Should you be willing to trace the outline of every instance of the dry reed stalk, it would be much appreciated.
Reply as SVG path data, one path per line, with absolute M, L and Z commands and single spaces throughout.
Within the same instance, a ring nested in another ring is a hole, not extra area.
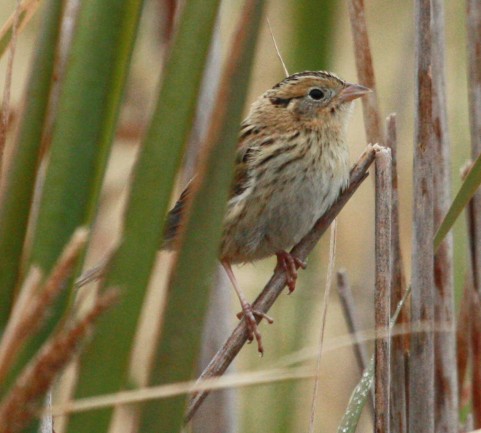
M 13 17 L 13 21 L 11 29 L 11 39 L 4 86 L 0 126 L 0 182 L 2 179 L 3 170 L 4 160 L 3 162 L 6 143 L 8 127 L 9 125 L 10 103 L 10 96 L 12 84 L 13 70 L 13 65 L 16 49 L 16 45 L 18 29 L 18 25 L 21 11 L 21 4 L 20 0 L 17 0 L 16 8 Z
M 409 348 L 409 341 L 408 330 L 409 316 L 407 308 L 403 308 L 400 312 L 398 320 L 398 327 L 405 333 L 391 338 L 391 406 L 390 410 L 391 414 L 390 426 L 392 433 L 406 433 L 407 429 L 406 373 L 407 355 Z M 392 261 L 391 302 L 391 314 L 395 313 L 396 307 L 402 299 L 406 289 L 406 285 L 400 241 L 399 207 L 397 161 L 397 141 L 396 116 L 393 112 L 386 118 L 386 146 L 391 149 L 392 167 L 392 212 L 391 219 Z
M 32 301 L 41 283 L 42 277 L 41 271 L 36 267 L 32 267 L 28 273 L 23 283 L 18 297 L 14 305 L 8 321 L 0 340 L 0 382 L 2 382 L 13 363 L 17 354 L 23 346 L 24 340 L 28 337 L 30 329 L 27 321 L 27 326 L 25 326 L 26 316 L 30 310 Z
M 432 40 L 431 33 L 431 0 L 415 0 L 416 42 L 416 68 L 414 158 L 413 170 L 414 178 L 414 186 L 412 268 L 412 288 L 411 321 L 413 328 L 423 323 L 425 327 L 424 331 L 411 333 L 409 373 L 409 410 L 408 431 L 412 433 L 434 433 L 434 342 L 433 327 L 434 313 L 433 206 L 433 158 L 432 102 L 431 51 Z
M 20 12 L 16 9 L 4 23 L 0 31 L 0 39 L 3 39 L 13 28 L 17 19 L 18 27 L 17 33 L 20 33 L 33 16 L 37 10 L 42 0 L 25 0 L 20 2 Z M 10 41 L 4 49 L 8 49 L 10 44 L 13 42 L 11 38 Z M 22 21 L 18 22 L 17 15 L 20 14 L 21 20 Z
M 474 288 L 472 277 L 472 273 L 470 270 L 466 272 L 462 297 L 459 310 L 459 314 L 457 322 L 456 343 L 457 352 L 456 353 L 456 364 L 458 384 L 457 384 L 459 408 L 462 409 L 464 400 L 466 395 L 471 395 L 470 387 L 464 387 L 469 359 L 471 358 L 472 320 L 471 314 L 472 312 L 472 295 Z
M 456 360 L 456 346 L 453 264 L 453 241 L 452 234 L 447 234 L 434 256 L 435 304 L 435 324 L 446 324 L 450 331 L 441 333 L 436 333 L 434 338 L 435 348 L 435 432 L 455 432 L 458 427 L 458 400 Z M 433 102 L 432 111 L 434 132 L 433 136 L 434 158 L 433 164 L 435 168 L 433 175 L 434 201 L 434 227 L 439 227 L 445 216 L 451 204 L 451 181 L 450 170 L 451 166 L 450 147 L 450 141 L 448 132 L 445 71 L 444 4 L 443 0 L 432 0 L 432 94 Z
M 37 414 L 37 407 L 39 399 L 47 392 L 55 378 L 76 352 L 83 339 L 92 329 L 96 319 L 118 299 L 118 290 L 110 289 L 98 297 L 93 306 L 83 318 L 70 326 L 64 326 L 47 340 L 36 355 L 20 374 L 12 388 L 0 404 L 0 433 L 13 433 L 21 431 Z
M 472 161 L 474 161 L 481 152 L 481 0 L 467 0 L 467 40 L 468 62 L 468 94 L 470 125 Z M 481 231 L 481 191 L 477 191 L 473 198 L 473 203 L 475 216 L 474 225 L 474 234 L 473 243 L 476 247 L 475 256 L 475 266 L 473 270 L 475 274 L 475 288 L 481 293 L 481 253 L 480 249 Z
M 456 359 L 458 379 L 458 403 L 460 409 L 471 400 L 471 383 L 467 384 L 467 370 L 469 362 L 472 356 L 471 350 L 472 330 L 473 325 L 471 316 L 472 308 L 472 294 L 475 290 L 473 269 L 474 263 L 474 255 L 472 241 L 474 237 L 473 216 L 473 200 L 471 200 L 465 213 L 466 217 L 467 237 L 470 242 L 468 250 L 469 258 L 468 268 L 465 275 L 464 280 L 463 292 L 460 304 L 457 323 L 456 336 Z M 472 161 L 468 160 L 460 170 L 460 176 L 463 182 L 472 167 Z
M 481 152 L 481 0 L 467 0 L 467 36 L 468 58 L 468 92 L 472 155 L 473 161 Z M 476 320 L 480 313 L 479 304 L 473 294 L 472 300 L 473 310 L 472 347 L 472 378 L 473 400 L 473 415 L 475 428 L 481 428 L 481 329 Z M 481 191 L 477 191 L 472 200 L 472 235 L 471 240 L 472 268 L 474 285 L 478 296 L 481 292 Z
M 362 98 L 364 121 L 365 125 L 367 141 L 372 144 L 376 143 L 380 144 L 384 142 L 380 113 L 378 104 L 374 70 L 370 48 L 365 13 L 364 0 L 350 0 L 348 3 L 350 20 L 354 45 L 354 51 L 356 63 L 358 79 L 361 84 L 370 88 L 373 92 Z
M 12 315 L 3 335 L 0 347 L 0 382 L 4 377 L 27 339 L 33 335 L 43 321 L 49 308 L 63 288 L 66 280 L 72 272 L 77 258 L 88 237 L 88 230 L 79 227 L 74 233 L 51 272 L 49 276 L 43 284 L 39 284 L 40 275 L 28 279 L 22 288 L 18 305 L 14 306 Z M 35 278 L 34 282 L 30 281 Z
M 369 358 L 365 342 L 359 338 L 361 328 L 359 324 L 358 315 L 357 315 L 351 287 L 349 283 L 347 272 L 344 268 L 337 272 L 337 286 L 343 312 L 349 332 L 353 340 L 353 348 L 361 376 L 369 364 Z M 371 397 L 369 406 L 373 417 L 374 417 L 374 390 L 371 388 Z
M 392 210 L 391 206 L 392 188 L 392 162 L 390 149 L 385 148 L 376 153 L 375 166 L 375 277 L 376 282 L 375 299 L 375 328 L 376 332 L 375 349 L 375 380 L 374 384 L 375 394 L 375 433 L 390 433 L 390 342 L 391 294 L 392 271 L 391 266 L 392 253 L 391 224 Z
M 290 252 L 302 260 L 306 258 L 339 212 L 368 174 L 367 170 L 373 161 L 378 148 L 373 146 L 369 145 L 351 171 L 349 187 L 344 191 L 333 205 L 317 222 L 311 231 Z M 230 336 L 211 361 L 199 378 L 199 382 L 204 379 L 222 375 L 247 341 L 248 334 L 244 320 L 241 320 Z M 253 308 L 257 311 L 267 313 L 286 285 L 285 273 L 278 268 L 253 304 Z M 189 402 L 185 418 L 187 423 L 190 420 L 207 395 L 207 391 L 195 393 Z
M 121 391 L 116 393 L 89 397 L 53 406 L 49 409 L 44 410 L 41 414 L 52 414 L 56 417 L 71 413 L 77 413 L 105 408 L 120 405 L 136 404 L 158 399 L 164 399 L 190 393 L 194 391 L 213 390 L 220 390 L 230 388 L 236 388 L 266 384 L 275 384 L 280 382 L 314 378 L 317 374 L 312 367 L 299 367 L 295 368 L 277 368 L 266 370 L 230 374 L 225 376 L 208 379 L 201 382 L 190 381 L 174 383 L 126 391 Z
M 472 338 L 471 344 L 472 352 L 472 361 L 471 365 L 472 371 L 472 382 L 471 386 L 472 398 L 472 410 L 474 427 L 477 428 L 481 426 L 481 387 L 477 386 L 481 383 L 481 366 L 474 363 L 481 359 L 481 318 L 480 314 L 481 308 L 481 301 L 479 292 L 473 290 L 471 298 L 472 302 L 471 303 L 472 330 L 471 334 Z
M 284 356 L 282 361 L 276 363 L 271 368 L 264 370 L 229 374 L 222 377 L 215 377 L 201 381 L 195 381 L 179 382 L 128 391 L 123 391 L 116 393 L 84 398 L 73 401 L 56 404 L 50 411 L 46 409 L 43 414 L 52 413 L 56 416 L 104 408 L 124 404 L 139 403 L 155 399 L 167 398 L 203 390 L 216 390 L 272 383 L 285 380 L 312 379 L 317 375 L 312 367 L 292 367 L 301 363 L 310 362 L 317 356 L 318 350 L 310 348 L 305 348 L 297 352 Z M 352 346 L 352 337 L 350 333 L 343 336 L 338 336 L 325 340 L 323 352 L 330 352 Z M 392 317 L 390 327 L 390 336 L 397 334 L 395 323 L 399 313 L 410 293 L 408 288 L 403 298 Z M 361 342 L 375 340 L 374 330 L 360 332 Z M 446 330 L 440 328 L 441 332 Z

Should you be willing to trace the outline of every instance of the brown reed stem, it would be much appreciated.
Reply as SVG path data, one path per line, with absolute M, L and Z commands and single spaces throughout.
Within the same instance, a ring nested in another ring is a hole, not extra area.
M 435 323 L 450 329 L 446 332 L 437 332 L 434 337 L 435 351 L 435 429 L 438 432 L 453 432 L 457 430 L 459 422 L 458 417 L 458 400 L 456 360 L 456 346 L 453 264 L 453 241 L 452 234 L 447 234 L 434 256 L 435 304 Z M 451 166 L 450 147 L 450 141 L 448 131 L 445 75 L 444 0 L 432 0 L 432 68 L 433 90 L 433 122 L 434 132 L 433 136 L 434 158 L 433 164 L 435 168 L 433 174 L 434 200 L 434 226 L 438 228 L 445 216 L 451 204 L 451 181 L 450 170 Z
M 481 152 L 481 0 L 467 0 L 467 30 L 468 64 L 468 96 L 471 140 L 471 156 L 474 162 Z M 474 260 L 475 264 L 473 271 L 475 274 L 475 288 L 481 293 L 481 253 L 480 249 L 481 231 L 481 191 L 477 191 L 473 198 L 473 203 L 475 216 L 474 225 L 474 236 L 472 244 L 476 247 Z
M 472 279 L 472 273 L 470 269 L 465 276 L 463 292 L 460 305 L 457 323 L 456 342 L 456 362 L 458 385 L 457 384 L 459 409 L 463 408 L 467 396 L 470 401 L 470 386 L 466 387 L 464 386 L 468 364 L 471 357 L 472 325 L 472 295 L 474 291 L 474 287 Z
M 434 309 L 434 295 L 433 200 L 433 151 L 432 108 L 431 21 L 432 13 L 430 0 L 415 0 L 416 42 L 416 68 L 414 158 L 414 188 L 412 274 L 412 289 L 411 322 L 413 327 L 422 326 L 422 331 L 411 335 L 409 374 L 409 433 L 434 433 L 435 416 L 434 411 L 434 337 L 433 333 Z
M 481 309 L 481 301 L 479 292 L 473 290 L 471 298 L 471 304 L 472 330 L 471 335 L 472 339 L 471 344 L 472 361 L 471 365 L 472 369 L 472 382 L 471 386 L 472 396 L 472 408 L 474 428 L 478 429 L 481 425 L 481 387 L 478 385 L 481 384 L 481 366 L 474 363 L 481 360 L 481 317 L 480 313 Z
M 367 170 L 374 159 L 377 148 L 369 145 L 351 170 L 349 187 L 345 190 L 331 207 L 317 222 L 311 231 L 292 249 L 291 253 L 302 260 L 305 260 L 307 256 L 312 250 L 331 223 L 368 174 Z M 241 320 L 230 336 L 211 361 L 198 380 L 222 375 L 247 341 L 248 335 L 244 320 Z M 286 282 L 285 272 L 277 268 L 273 275 L 253 304 L 254 310 L 267 313 L 275 301 L 285 288 Z M 193 394 L 186 411 L 185 422 L 189 421 L 208 394 L 208 390 Z
M 392 188 L 392 174 L 391 151 L 387 147 L 376 153 L 375 166 L 375 273 L 376 277 L 375 304 L 375 329 L 376 333 L 375 348 L 375 433 L 390 433 L 390 329 L 391 301 L 390 297 L 391 293 L 392 272 L 391 265 L 392 246 L 391 235 L 391 224 L 392 210 L 391 206 Z
M 467 23 L 468 67 L 468 93 L 472 156 L 474 161 L 481 152 L 481 0 L 467 0 Z M 481 428 L 481 349 L 481 328 L 477 320 L 473 320 L 472 337 L 472 378 L 473 400 L 473 416 L 475 428 Z M 471 240 L 472 268 L 474 283 L 477 295 L 481 294 L 481 191 L 477 191 L 472 200 L 472 235 Z M 474 319 L 478 317 L 480 313 L 478 298 L 474 298 L 472 314 L 478 315 Z
M 407 354 L 409 350 L 409 337 L 407 331 L 409 319 L 407 308 L 403 308 L 400 312 L 397 326 L 401 329 L 401 335 L 396 335 L 391 338 L 391 406 L 390 410 L 391 414 L 390 426 L 392 433 L 406 433 L 407 429 L 406 371 L 407 361 Z M 400 235 L 397 160 L 397 143 L 396 114 L 392 113 L 386 118 L 386 146 L 391 149 L 392 167 L 392 204 L 391 227 L 392 251 L 391 309 L 391 314 L 395 313 L 396 307 L 403 297 L 406 289 L 406 285 L 400 241 Z
M 370 88 L 373 92 L 362 98 L 364 122 L 366 131 L 367 141 L 372 144 L 377 143 L 381 145 L 384 141 L 380 113 L 378 104 L 374 70 L 369 42 L 365 13 L 364 0 L 350 0 L 348 3 L 350 20 L 354 45 L 354 51 L 356 63 L 358 79 L 361 84 Z

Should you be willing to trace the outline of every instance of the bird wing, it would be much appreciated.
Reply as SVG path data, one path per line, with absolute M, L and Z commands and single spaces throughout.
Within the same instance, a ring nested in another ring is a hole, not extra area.
M 254 155 L 258 152 L 259 148 L 257 140 L 251 140 L 251 134 L 242 134 L 243 128 L 241 128 L 241 135 L 237 146 L 233 179 L 229 199 L 241 194 L 248 188 L 250 177 L 250 163 Z M 190 198 L 192 187 L 192 179 L 191 179 L 172 209 L 168 212 L 164 233 L 164 243 L 163 248 L 170 248 L 170 244 L 178 232 L 186 203 Z

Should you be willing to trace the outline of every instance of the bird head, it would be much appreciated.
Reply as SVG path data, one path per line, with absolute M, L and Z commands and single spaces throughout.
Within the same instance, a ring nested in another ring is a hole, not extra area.
M 258 103 L 260 108 L 276 121 L 283 122 L 303 123 L 312 128 L 321 127 L 328 125 L 344 124 L 350 110 L 352 101 L 372 91 L 363 85 L 347 83 L 333 73 L 322 71 L 307 71 L 292 75 L 284 79 L 262 95 Z

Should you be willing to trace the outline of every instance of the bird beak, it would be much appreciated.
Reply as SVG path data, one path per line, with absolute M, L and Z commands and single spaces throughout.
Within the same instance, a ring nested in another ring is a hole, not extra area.
M 346 87 L 341 91 L 339 95 L 339 99 L 343 102 L 348 102 L 363 96 L 368 93 L 372 92 L 372 90 L 364 86 L 357 84 L 352 84 L 348 83 Z

